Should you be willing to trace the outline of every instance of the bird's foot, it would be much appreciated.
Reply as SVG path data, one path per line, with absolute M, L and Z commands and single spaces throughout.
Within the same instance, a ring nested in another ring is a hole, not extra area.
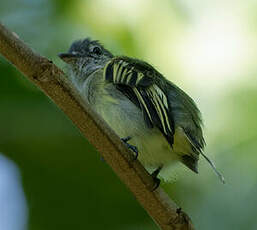
M 128 143 L 129 140 L 131 140 L 131 138 L 129 135 L 128 137 L 122 138 L 121 139 L 126 145 L 128 148 L 132 150 L 135 154 L 135 156 L 133 160 L 136 160 L 138 156 L 138 151 L 137 147 Z
M 153 171 L 151 175 L 155 183 L 155 184 L 152 189 L 152 191 L 154 191 L 159 187 L 160 183 L 161 182 L 159 178 L 157 177 L 160 172 L 162 168 L 162 166 L 159 167 L 155 170 Z

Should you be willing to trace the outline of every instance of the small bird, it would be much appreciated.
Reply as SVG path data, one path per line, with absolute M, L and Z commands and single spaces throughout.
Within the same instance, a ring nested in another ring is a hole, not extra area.
M 195 173 L 198 173 L 198 165 L 199 155 L 202 155 L 210 164 L 223 183 L 225 178 L 217 171 L 214 165 L 203 152 L 205 144 L 203 136 L 201 114 L 193 100 L 183 91 L 173 83 L 167 80 L 164 76 L 148 63 L 137 59 L 124 56 L 115 56 L 105 48 L 97 41 L 88 38 L 73 42 L 67 53 L 62 53 L 58 55 L 63 61 L 67 63 L 67 74 L 81 95 L 118 135 L 123 140 L 126 145 L 134 151 L 139 160 L 158 182 L 157 175 L 166 181 L 170 180 L 172 172 L 171 168 L 177 162 L 181 162 Z

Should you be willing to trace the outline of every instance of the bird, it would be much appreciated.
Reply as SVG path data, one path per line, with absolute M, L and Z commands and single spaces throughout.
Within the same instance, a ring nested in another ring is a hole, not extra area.
M 174 164 L 181 163 L 194 172 L 198 174 L 198 166 L 199 156 L 203 156 L 213 169 L 222 182 L 224 183 L 224 179 L 222 175 L 216 168 L 214 164 L 204 153 L 205 141 L 203 135 L 203 124 L 200 111 L 191 97 L 172 82 L 167 79 L 157 70 L 151 65 L 144 61 L 138 59 L 125 56 L 115 56 L 98 41 L 87 38 L 74 41 L 67 52 L 61 53 L 58 55 L 66 64 L 67 76 L 78 91 L 82 98 L 89 103 L 93 110 L 100 115 L 130 149 L 134 152 L 136 157 L 143 165 L 156 181 L 158 187 L 160 182 L 160 178 L 169 183 L 173 169 Z

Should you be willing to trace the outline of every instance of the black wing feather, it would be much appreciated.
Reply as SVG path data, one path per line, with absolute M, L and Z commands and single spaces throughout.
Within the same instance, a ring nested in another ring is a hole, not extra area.
M 125 95 L 137 106 L 143 111 L 144 118 L 147 126 L 151 128 L 157 126 L 172 147 L 174 141 L 173 137 L 174 133 L 174 123 L 172 115 L 170 106 L 167 100 L 168 100 L 165 94 L 158 85 L 154 77 L 160 75 L 155 69 L 145 62 L 141 62 L 135 59 L 131 59 L 126 57 L 116 57 L 106 64 L 104 71 L 104 78 L 108 81 L 112 81 L 121 92 Z

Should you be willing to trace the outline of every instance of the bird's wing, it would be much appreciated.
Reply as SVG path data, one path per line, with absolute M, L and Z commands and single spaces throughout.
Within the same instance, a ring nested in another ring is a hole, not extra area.
M 172 147 L 174 140 L 173 141 L 174 129 L 174 123 L 173 118 L 171 112 L 171 108 L 168 102 L 168 99 L 165 93 L 158 84 L 157 78 L 160 77 L 160 73 L 159 73 L 152 67 L 148 64 L 144 62 L 129 58 L 125 57 L 118 57 L 114 58 L 106 64 L 103 75 L 105 80 L 113 82 L 119 90 L 131 100 L 135 104 L 140 107 L 143 112 L 145 120 L 149 127 L 157 126 L 160 130 Z

